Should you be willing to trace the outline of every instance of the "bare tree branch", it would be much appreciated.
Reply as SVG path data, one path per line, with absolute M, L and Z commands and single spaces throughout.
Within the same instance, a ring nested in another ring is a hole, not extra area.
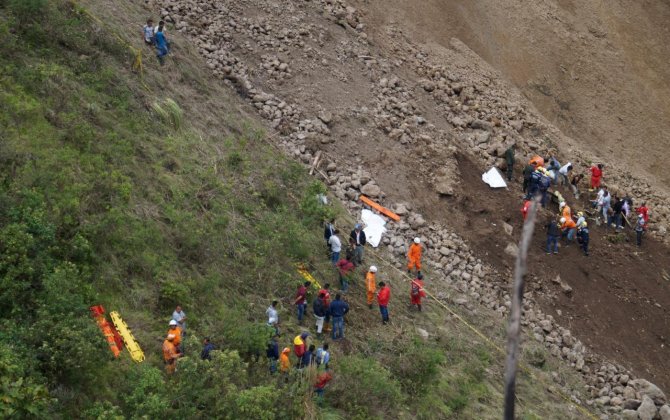
M 504 420 L 514 420 L 515 398 L 515 385 L 521 334 L 521 317 L 523 293 L 525 278 L 527 271 L 527 255 L 532 239 L 539 203 L 539 195 L 533 201 L 523 227 L 518 254 L 516 259 L 512 297 L 512 305 L 508 329 L 507 356 L 505 379 L 505 397 Z

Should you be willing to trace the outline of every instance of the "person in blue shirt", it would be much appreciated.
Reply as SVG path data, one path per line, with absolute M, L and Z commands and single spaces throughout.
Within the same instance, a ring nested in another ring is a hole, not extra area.
M 167 38 L 164 33 L 164 22 L 161 20 L 154 36 L 154 41 L 156 46 L 157 52 L 157 57 L 161 65 L 163 65 L 165 56 L 167 55 L 169 51 Z
M 277 372 L 277 366 L 279 358 L 279 347 L 276 334 L 268 344 L 266 350 L 266 355 L 270 363 L 270 373 L 273 374 Z
M 211 343 L 209 338 L 205 337 L 203 341 L 203 348 L 201 352 L 201 359 L 204 360 L 211 360 L 211 351 L 215 350 L 215 346 Z
M 344 338 L 344 318 L 345 314 L 349 311 L 349 305 L 345 301 L 341 300 L 341 295 L 337 294 L 334 301 L 330 305 L 329 310 L 332 320 L 333 327 L 332 334 L 332 339 L 335 340 L 339 338 Z
M 299 364 L 299 368 L 302 368 L 309 367 L 314 361 L 315 345 L 311 344 L 308 349 L 302 356 Z
M 317 367 L 323 366 L 328 371 L 330 358 L 329 346 L 327 343 L 317 349 L 315 355 L 315 359 Z

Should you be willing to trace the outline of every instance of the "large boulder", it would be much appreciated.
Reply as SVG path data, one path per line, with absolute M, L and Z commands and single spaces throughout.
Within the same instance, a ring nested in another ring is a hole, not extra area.
M 658 411 L 654 402 L 651 398 L 645 395 L 640 406 L 637 410 L 638 416 L 640 420 L 653 420 L 656 415 Z
M 640 397 L 647 396 L 657 404 L 661 405 L 666 403 L 667 401 L 665 394 L 655 385 L 646 380 L 642 379 L 637 379 L 630 382 L 629 384 L 636 390 Z

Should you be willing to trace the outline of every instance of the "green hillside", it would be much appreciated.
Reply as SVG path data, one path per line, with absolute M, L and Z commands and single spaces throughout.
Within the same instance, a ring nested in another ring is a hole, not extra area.
M 229 88 L 211 78 L 201 60 L 186 42 L 176 36 L 177 57 L 160 68 L 149 48 L 139 46 L 139 36 L 124 36 L 124 29 L 94 22 L 80 7 L 66 0 L 0 0 L 0 308 L 0 417 L 7 418 L 267 418 L 463 418 L 498 417 L 501 410 L 502 357 L 466 329 L 452 322 L 436 304 L 421 315 L 411 313 L 403 302 L 406 287 L 397 273 L 388 268 L 385 275 L 397 288 L 398 303 L 392 309 L 393 325 L 382 331 L 377 312 L 367 310 L 359 281 L 349 298 L 353 310 L 347 325 L 348 344 L 333 348 L 335 378 L 321 407 L 313 400 L 310 381 L 315 372 L 293 373 L 287 385 L 270 376 L 264 351 L 269 335 L 263 315 L 272 298 L 281 300 L 282 348 L 300 331 L 291 306 L 294 289 L 301 281 L 294 264 L 304 261 L 321 280 L 336 282 L 326 258 L 321 232 L 321 220 L 335 214 L 343 227 L 354 220 L 336 206 L 322 206 L 315 197 L 327 189 L 272 146 L 264 130 L 248 116 Z M 115 361 L 87 308 L 97 303 L 121 313 L 148 357 L 141 365 L 131 361 L 126 352 Z M 568 405 L 522 375 L 519 386 L 521 413 L 528 418 L 578 418 Z M 190 320 L 185 355 L 172 378 L 165 375 L 160 350 L 174 305 L 182 304 Z M 543 378 L 555 370 L 565 384 L 577 381 L 529 343 L 529 357 Z M 199 360 L 200 339 L 210 335 L 220 350 L 210 362 Z M 492 321 L 470 316 L 498 340 L 503 332 L 503 320 Z M 132 69 L 136 56 L 126 43 L 131 39 L 143 56 L 143 70 Z M 430 339 L 418 338 L 415 325 L 431 330 Z

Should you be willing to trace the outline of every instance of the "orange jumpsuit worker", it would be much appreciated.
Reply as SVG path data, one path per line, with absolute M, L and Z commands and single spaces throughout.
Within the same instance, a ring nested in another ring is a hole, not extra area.
M 173 319 L 169 323 L 169 329 L 167 333 L 169 336 L 169 334 L 173 334 L 175 336 L 173 342 L 174 346 L 179 350 L 181 350 L 182 332 L 181 328 L 178 325 L 177 321 Z
M 559 205 L 559 209 L 561 212 L 561 217 L 565 218 L 567 220 L 572 219 L 572 216 L 571 209 L 565 202 L 561 202 Z
M 174 334 L 168 334 L 166 339 L 164 341 L 162 346 L 164 361 L 166 366 L 166 370 L 167 374 L 171 374 L 175 372 L 176 366 L 176 359 L 180 357 L 181 353 L 178 352 L 174 343 L 174 339 L 176 338 Z
M 375 297 L 376 287 L 376 278 L 377 266 L 371 266 L 366 276 L 367 301 L 369 308 L 371 308 Z
M 285 347 L 282 352 L 280 356 L 280 372 L 283 373 L 287 373 L 290 369 L 290 361 L 289 357 L 291 350 L 289 347 Z
M 421 269 L 421 261 L 422 247 L 420 243 L 420 238 L 416 237 L 413 241 L 409 248 L 408 255 L 408 260 L 409 260 L 407 268 L 410 274 L 415 267 L 417 271 L 420 275 Z

